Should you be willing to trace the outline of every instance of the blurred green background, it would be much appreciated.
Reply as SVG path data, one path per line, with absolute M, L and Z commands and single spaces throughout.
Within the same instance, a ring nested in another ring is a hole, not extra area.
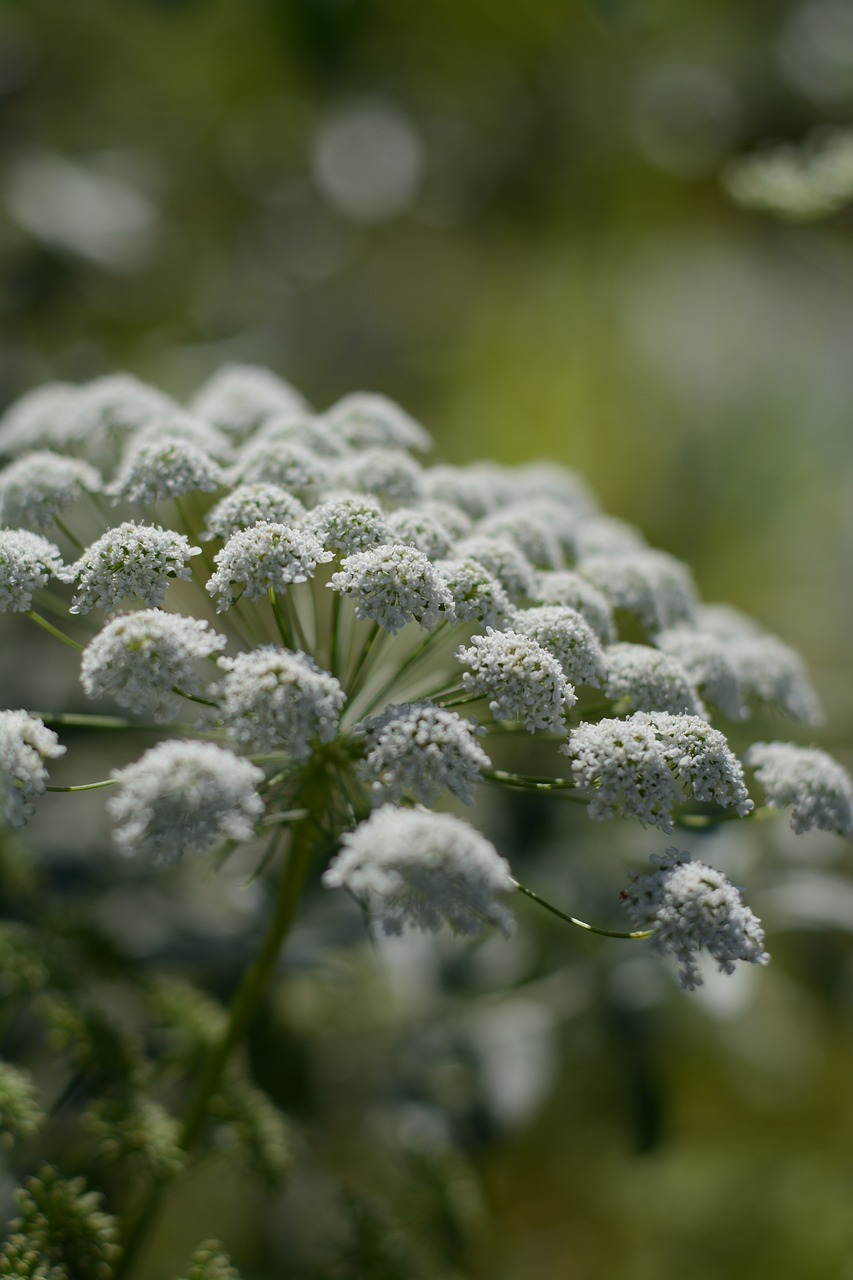
M 47 378 L 81 380 L 121 367 L 183 395 L 226 359 L 269 364 L 322 408 L 350 389 L 382 390 L 427 424 L 444 459 L 553 457 L 581 470 L 610 509 L 693 567 L 702 595 L 742 606 L 802 650 L 829 711 L 819 743 L 853 764 L 850 558 L 853 546 L 853 223 L 845 210 L 818 224 L 792 225 L 734 206 L 719 179 L 727 160 L 771 139 L 798 140 L 853 113 L 853 4 L 845 0 L 740 5 L 678 0 L 427 0 L 6 0 L 0 7 L 0 394 L 3 404 Z M 759 887 L 749 898 L 767 924 L 773 968 L 694 998 L 676 993 L 654 967 L 525 920 L 529 933 L 500 958 L 491 945 L 476 953 L 328 951 L 320 904 L 297 940 L 306 961 L 282 987 L 281 1037 L 255 1046 L 262 1073 L 291 1105 L 302 1096 L 305 1168 L 322 1155 L 339 1179 L 382 1204 L 398 1176 L 374 1130 L 378 1096 L 429 1097 L 449 1123 L 461 1168 L 440 1174 L 434 1194 L 460 1197 L 474 1226 L 471 1253 L 450 1250 L 440 1273 L 522 1277 L 853 1278 L 853 952 L 849 853 L 833 838 L 794 841 L 780 822 L 761 839 L 715 836 L 717 859 Z M 541 883 L 607 913 L 631 860 L 659 850 L 659 839 L 505 805 L 480 816 L 535 859 Z M 244 1190 L 218 1181 L 175 1210 L 175 1259 L 185 1255 L 180 1219 L 213 1202 L 247 1275 L 314 1275 L 315 1254 L 289 1254 L 288 1227 L 314 1218 L 322 1257 L 328 1175 L 316 1173 L 280 1202 L 248 1205 Z M 337 1261 L 329 1275 L 397 1275 L 392 1266 Z M 421 1047 L 435 1079 L 414 1084 Z M 165 1231 L 160 1272 L 177 1269 Z

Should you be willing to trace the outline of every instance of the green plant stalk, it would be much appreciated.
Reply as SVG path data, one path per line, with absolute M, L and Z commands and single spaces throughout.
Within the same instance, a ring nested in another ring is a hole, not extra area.
M 517 890 L 563 921 L 573 926 L 600 936 L 619 939 L 640 940 L 650 937 L 654 930 L 626 932 L 606 930 L 589 924 L 565 913 L 516 880 L 513 881 Z
M 260 951 L 244 976 L 231 1002 L 228 1020 L 222 1035 L 207 1057 L 197 1084 L 185 1110 L 180 1141 L 183 1149 L 188 1152 L 197 1140 L 207 1118 L 209 1106 L 232 1053 L 243 1039 L 262 999 L 283 943 L 293 923 L 301 893 L 317 840 L 316 815 L 323 813 L 325 797 L 320 786 L 306 786 L 300 795 L 305 801 L 306 817 L 293 828 L 291 844 L 284 870 L 279 882 L 275 908 Z M 115 1270 L 113 1280 L 123 1280 L 130 1273 L 155 1219 L 167 1186 L 160 1184 L 152 1188 L 127 1238 L 122 1256 Z

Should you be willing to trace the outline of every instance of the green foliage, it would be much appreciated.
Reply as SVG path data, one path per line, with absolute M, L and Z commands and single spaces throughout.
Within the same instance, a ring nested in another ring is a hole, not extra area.
M 39 1101 L 37 1088 L 30 1074 L 6 1062 L 0 1062 L 0 1146 L 8 1150 L 38 1133 L 46 1118 Z
M 53 1166 L 44 1166 L 37 1176 L 30 1177 L 16 1194 L 19 1213 L 10 1225 L 11 1236 L 0 1255 L 0 1275 L 9 1276 L 23 1275 L 37 1280 L 111 1280 L 115 1264 L 120 1255 L 117 1220 L 102 1210 L 103 1199 L 97 1191 L 87 1190 L 83 1177 L 64 1179 Z M 31 1268 L 21 1272 L 20 1266 Z
M 192 1256 L 189 1270 L 185 1280 L 241 1280 L 240 1274 L 231 1262 L 220 1242 L 216 1240 L 207 1240 L 197 1247 Z

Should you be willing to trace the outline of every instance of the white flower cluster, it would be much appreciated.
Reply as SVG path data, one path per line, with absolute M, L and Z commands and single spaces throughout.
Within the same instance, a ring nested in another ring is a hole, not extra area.
M 245 530 L 258 523 L 289 524 L 299 522 L 305 514 L 305 508 L 298 498 L 280 486 L 268 483 L 237 485 L 207 513 L 206 529 L 201 538 L 206 541 L 216 538 L 226 539 L 239 530 Z
M 95 607 L 113 613 L 126 599 L 137 600 L 149 606 L 160 606 L 170 579 L 191 579 L 190 559 L 202 553 L 199 548 L 191 546 L 185 535 L 160 527 L 126 522 L 109 530 L 86 550 L 80 559 L 56 574 L 66 583 L 80 582 L 70 609 L 70 613 L 85 614 Z
M 672 829 L 672 809 L 689 798 L 731 809 L 743 817 L 754 807 L 745 788 L 742 768 L 721 732 L 710 727 L 704 720 L 693 716 L 638 712 L 624 720 L 608 719 L 579 725 L 560 749 L 569 756 L 576 785 L 589 799 L 589 817 L 601 821 L 617 815 L 638 818 L 643 825 L 654 825 L 669 833 Z
M 759 742 L 752 745 L 745 754 L 744 763 L 753 770 L 766 795 L 768 805 L 774 808 L 791 807 L 791 827 L 799 834 L 813 827 L 835 832 L 853 838 L 853 782 L 845 769 L 827 753 L 812 747 L 802 747 L 786 742 Z
M 63 570 L 61 555 L 57 547 L 42 536 L 22 529 L 2 529 L 0 533 L 0 611 L 27 611 L 31 609 L 33 593 L 37 588 L 45 586 L 51 577 L 58 577 Z
M 215 718 L 240 745 L 255 751 L 282 751 L 292 760 L 308 760 L 314 743 L 328 743 L 336 737 L 345 695 L 338 681 L 307 655 L 270 646 L 263 646 L 250 652 L 219 659 L 219 666 L 227 673 L 219 693 L 220 701 Z
M 404 544 L 390 543 L 353 553 L 344 559 L 341 570 L 333 575 L 329 584 L 331 588 L 354 600 L 356 616 L 376 622 L 392 635 L 412 621 L 417 621 L 423 629 L 431 630 L 452 611 L 453 599 L 435 567 L 423 552 Z
M 400 934 L 407 924 L 436 932 L 446 923 L 456 933 L 471 935 L 492 924 L 507 936 L 513 927 L 513 915 L 499 898 L 516 888 L 508 864 L 479 832 L 453 816 L 385 805 L 353 832 L 342 836 L 342 848 L 323 875 L 323 884 L 331 888 L 343 887 L 364 905 L 379 928 L 387 934 Z
M 88 697 L 110 696 L 121 705 L 137 712 L 148 712 L 157 722 L 174 718 L 180 708 L 182 695 L 200 696 L 206 684 L 197 671 L 197 661 L 211 657 L 226 645 L 226 637 L 209 629 L 208 622 L 152 608 L 114 617 L 87 645 L 81 657 L 81 683 Z
M 492 715 L 499 720 L 519 720 L 530 733 L 542 730 L 565 735 L 565 713 L 577 701 L 574 689 L 565 677 L 558 658 L 531 636 L 515 631 L 497 631 L 488 627 L 485 636 L 473 636 L 471 647 L 457 650 L 457 659 L 472 669 L 463 674 L 463 687 L 473 697 L 487 697 Z
M 79 459 L 67 457 L 49 450 L 37 450 L 23 456 L 10 464 L 0 475 L 0 526 L 44 532 L 53 523 L 57 515 L 70 509 L 83 492 L 98 493 L 102 488 L 102 477 L 94 467 Z
M 234 532 L 215 557 L 216 571 L 206 583 L 209 595 L 218 597 L 216 607 L 218 614 L 227 610 L 234 603 L 234 588 L 248 600 L 256 600 L 271 591 L 282 592 L 295 583 L 303 582 L 313 575 L 317 564 L 332 559 L 331 553 L 325 551 L 314 535 L 300 528 L 265 521 Z
M 88 613 L 99 607 L 110 619 L 83 647 L 80 675 L 85 692 L 159 721 L 186 715 L 181 741 L 162 742 L 119 773 L 109 806 L 121 851 L 167 861 L 251 836 L 266 808 L 265 825 L 294 820 L 322 782 L 329 787 L 324 821 L 336 835 L 381 804 L 343 843 L 325 883 L 348 886 L 392 933 L 410 922 L 471 932 L 488 922 L 506 930 L 510 917 L 497 896 L 515 883 L 493 848 L 464 823 L 422 810 L 451 796 L 468 803 L 481 781 L 571 792 L 595 821 L 620 815 L 669 831 L 682 811 L 707 805 L 744 818 L 753 809 L 739 761 L 711 716 L 744 724 L 769 709 L 813 725 L 821 711 L 798 654 L 738 611 L 701 602 L 688 568 L 647 544 L 636 528 L 603 513 L 578 476 L 552 464 L 425 466 L 415 455 L 431 447 L 424 427 L 384 397 L 357 392 L 318 414 L 289 384 L 261 369 L 231 364 L 209 379 L 186 408 L 125 374 L 78 387 L 57 384 L 26 396 L 0 420 L 0 520 L 0 610 L 18 611 L 79 649 Z M 744 757 L 771 807 L 789 806 L 795 831 L 817 826 L 853 836 L 853 790 L 843 769 L 818 749 L 758 742 Z M 20 712 L 1 712 L 6 821 L 19 826 L 44 782 L 44 759 L 61 751 L 54 734 Z M 524 731 L 565 738 L 546 779 L 491 769 L 483 738 L 499 732 L 509 752 Z M 158 511 L 108 529 L 88 544 L 82 540 L 104 497 Z M 65 636 L 57 620 L 65 608 L 74 616 L 75 634 Z M 697 874 L 668 864 L 671 885 Z M 257 753 L 262 769 L 235 752 Z
M 225 483 L 225 473 L 207 453 L 192 441 L 158 432 L 138 441 L 132 441 L 125 453 L 122 465 L 106 492 L 117 503 L 122 500 L 135 505 L 149 504 L 160 499 L 180 497 L 192 491 L 211 492 Z
M 701 951 L 707 951 L 725 974 L 732 974 L 737 960 L 764 966 L 770 959 L 764 948 L 764 934 L 759 920 L 743 902 L 739 890 L 720 872 L 701 862 L 693 862 L 689 854 L 670 847 L 663 856 L 652 856 L 655 871 L 632 878 L 631 888 L 622 895 L 636 930 L 653 930 L 649 945 L 660 954 L 672 954 L 679 963 L 679 980 L 683 988 L 690 991 L 703 983 L 697 962 Z
M 1 710 L 0 715 L 0 799 L 3 821 L 12 829 L 23 827 L 33 812 L 32 798 L 44 792 L 48 775 L 43 761 L 63 755 L 66 748 L 59 744 L 57 735 L 40 721 L 23 710 Z
M 264 780 L 263 770 L 212 743 L 179 740 L 160 742 L 132 764 L 111 774 L 118 786 L 107 802 L 107 808 L 116 825 L 114 836 L 118 849 L 127 856 L 144 855 L 159 863 L 175 863 L 186 853 L 201 855 L 212 851 L 225 840 L 241 842 L 251 839 L 255 823 L 264 810 L 256 788 Z
M 482 770 L 490 767 L 490 760 L 477 741 L 478 731 L 476 725 L 455 713 L 426 702 L 388 706 L 381 715 L 366 720 L 358 727 L 366 736 L 367 750 L 359 771 L 371 787 L 376 800 L 398 802 L 406 795 L 427 806 L 431 806 L 442 791 L 449 788 L 462 802 L 470 803 L 473 798 L 473 788 L 480 779 Z

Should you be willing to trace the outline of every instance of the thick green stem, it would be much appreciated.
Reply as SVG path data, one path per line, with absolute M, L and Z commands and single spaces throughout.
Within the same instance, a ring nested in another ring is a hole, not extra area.
M 274 911 L 258 956 L 244 975 L 231 1002 L 228 1021 L 220 1038 L 210 1051 L 184 1113 L 181 1135 L 181 1147 L 188 1152 L 197 1141 L 207 1118 L 211 1101 L 215 1094 L 232 1053 L 243 1040 L 265 992 L 283 943 L 294 921 L 299 899 L 318 839 L 318 820 L 326 810 L 325 776 L 315 777 L 313 787 L 306 786 L 300 794 L 305 801 L 306 817 L 293 828 L 288 857 L 279 883 Z M 156 1217 L 167 1186 L 161 1184 L 152 1188 L 128 1236 L 122 1257 L 114 1273 L 114 1280 L 123 1280 L 131 1271 Z
M 628 932 L 613 931 L 599 928 L 565 913 L 519 882 L 513 881 L 517 890 L 563 921 L 583 930 L 588 931 L 600 936 L 619 939 L 640 940 L 650 937 L 653 930 Z

